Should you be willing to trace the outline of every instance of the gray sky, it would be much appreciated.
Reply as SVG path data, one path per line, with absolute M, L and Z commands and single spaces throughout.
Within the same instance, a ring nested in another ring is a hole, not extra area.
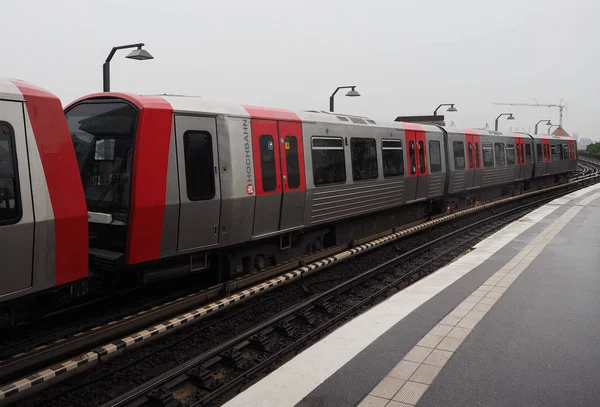
M 447 122 L 454 121 L 457 127 L 493 127 L 497 114 L 512 110 L 517 120 L 511 122 L 501 119 L 500 131 L 508 131 L 510 125 L 533 131 L 533 124 L 543 118 L 558 123 L 558 108 L 494 106 L 492 102 L 527 102 L 558 103 L 562 98 L 568 103 L 565 130 L 596 139 L 600 62 L 598 49 L 600 4 L 597 0 L 506 0 L 500 1 L 472 0 L 433 1 L 403 0 L 220 0 L 120 0 L 4 0 L 2 6 L 3 20 L 0 29 L 2 55 L 0 75 L 31 81 L 56 93 L 65 104 L 82 95 L 102 90 L 102 63 L 112 46 L 143 41 L 156 60 L 142 62 L 124 59 L 127 51 L 119 51 L 111 63 L 113 90 L 141 93 L 170 93 L 200 95 L 207 99 L 294 109 L 328 109 L 328 97 L 338 85 L 357 85 L 361 98 L 346 98 L 340 91 L 336 98 L 336 111 L 392 120 L 398 115 L 431 114 L 438 103 L 455 103 L 460 112 L 446 114 Z

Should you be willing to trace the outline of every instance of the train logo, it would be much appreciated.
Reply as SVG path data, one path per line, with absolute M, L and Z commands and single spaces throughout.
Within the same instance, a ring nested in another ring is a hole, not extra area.
M 246 187 L 246 191 L 248 195 L 253 195 L 254 191 L 254 188 L 252 184 L 250 182 Z

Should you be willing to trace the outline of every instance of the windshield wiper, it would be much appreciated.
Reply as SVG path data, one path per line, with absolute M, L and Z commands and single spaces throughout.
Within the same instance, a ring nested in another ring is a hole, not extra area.
M 110 182 L 106 187 L 96 202 L 93 209 L 96 210 L 103 201 L 108 194 L 112 188 L 120 179 L 125 166 L 127 162 L 127 159 L 130 154 L 132 150 L 131 148 L 127 153 L 125 157 L 119 164 Z M 119 159 L 121 158 L 117 158 L 117 160 Z

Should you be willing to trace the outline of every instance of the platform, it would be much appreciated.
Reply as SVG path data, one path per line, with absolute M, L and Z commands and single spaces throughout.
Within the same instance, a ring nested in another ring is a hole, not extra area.
M 412 285 L 344 325 L 226 403 L 226 407 L 315 406 L 431 407 L 448 406 L 600 406 L 600 220 L 600 183 L 555 200 L 507 226 L 478 244 L 469 252 L 452 263 Z

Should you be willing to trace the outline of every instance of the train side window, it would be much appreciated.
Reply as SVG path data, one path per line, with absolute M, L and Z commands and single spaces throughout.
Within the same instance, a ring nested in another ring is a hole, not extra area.
M 543 148 L 542 144 L 536 144 L 536 161 L 539 163 L 544 161 L 545 159 L 545 154 L 542 153 L 542 148 Z
M 494 143 L 494 149 L 496 166 L 506 166 L 505 147 L 504 143 Z
M 410 173 L 412 174 L 416 174 L 416 160 L 415 147 L 415 143 L 413 140 L 409 140 L 409 147 L 410 167 Z
M 507 144 L 506 147 L 506 161 L 508 165 L 514 165 L 515 163 L 515 152 L 514 145 L 512 144 Z
M 565 160 L 569 159 L 569 155 L 570 151 L 569 150 L 568 145 L 561 144 L 561 147 L 562 159 Z
M 419 141 L 417 142 L 419 153 L 419 169 L 421 174 L 425 173 L 426 171 L 425 152 L 424 143 L 423 141 Z
M 433 173 L 437 172 L 441 172 L 442 168 L 442 163 L 440 145 L 440 141 L 429 141 L 429 149 L 430 167 L 430 171 Z
M 553 161 L 557 161 L 561 160 L 560 145 L 551 145 L 552 162 Z
M 384 178 L 399 176 L 403 175 L 404 173 L 403 152 L 402 141 L 398 140 L 382 140 L 382 154 Z
M 288 187 L 292 189 L 300 187 L 300 177 L 299 162 L 297 140 L 295 136 L 286 136 L 284 140 L 286 163 L 287 177 Z
M 311 139 L 312 145 L 313 179 L 315 186 L 319 186 L 336 183 L 345 183 L 346 177 L 344 147 L 342 138 L 330 137 L 324 137 L 316 136 Z
M 488 143 L 482 143 L 483 162 L 484 166 L 485 167 L 493 167 L 494 165 L 494 159 L 492 143 L 490 142 L 486 142 Z
M 480 168 L 480 160 L 479 147 L 479 143 L 476 142 L 475 145 L 475 159 L 476 167 L 479 168 Z
M 454 158 L 455 170 L 460 170 L 465 169 L 465 161 L 464 142 L 462 141 L 454 141 L 453 144 L 453 150 Z
M 4 225 L 17 223 L 21 219 L 22 211 L 20 199 L 19 183 L 16 162 L 16 154 L 14 144 L 14 133 L 11 126 L 5 122 L 0 122 L 0 225 Z
M 526 163 L 531 163 L 532 158 L 531 149 L 531 145 L 529 144 L 525 144 L 525 155 Z
M 184 134 L 184 148 L 187 194 L 189 201 L 206 200 L 211 200 L 215 195 L 215 186 L 212 141 L 211 135 L 205 131 L 186 131 Z
M 352 162 L 353 180 L 363 180 L 376 179 L 378 175 L 377 154 L 376 143 L 375 139 L 369 138 L 351 138 L 351 152 Z

